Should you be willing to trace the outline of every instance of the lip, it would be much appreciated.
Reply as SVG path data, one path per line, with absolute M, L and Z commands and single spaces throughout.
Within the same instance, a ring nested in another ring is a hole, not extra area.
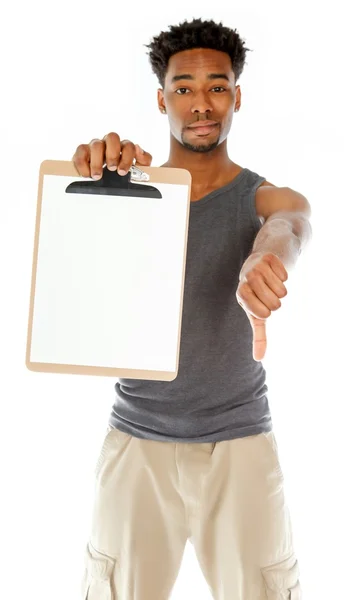
M 210 134 L 218 127 L 218 123 L 213 121 L 198 121 L 198 122 L 191 125 L 187 128 L 194 134 L 198 136 L 206 136 Z
M 198 121 L 195 123 L 191 124 L 188 128 L 193 129 L 200 129 L 204 127 L 213 127 L 218 125 L 218 123 L 214 121 L 206 120 L 208 121 Z

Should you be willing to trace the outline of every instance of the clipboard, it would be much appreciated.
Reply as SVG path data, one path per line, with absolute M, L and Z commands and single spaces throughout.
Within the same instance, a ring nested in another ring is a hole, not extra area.
M 38 372 L 171 381 L 177 377 L 178 372 L 190 207 L 191 175 L 187 170 L 158 167 L 132 168 L 126 176 L 120 176 L 104 167 L 102 179 L 96 181 L 79 175 L 72 162 L 45 160 L 40 165 L 26 352 L 26 368 Z

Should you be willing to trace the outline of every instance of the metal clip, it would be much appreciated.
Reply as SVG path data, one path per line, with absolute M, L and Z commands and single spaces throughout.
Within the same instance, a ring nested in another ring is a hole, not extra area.
M 133 181 L 149 181 L 149 179 L 150 179 L 148 174 L 140 170 L 136 165 L 132 165 L 132 166 L 129 170 L 131 174 L 131 176 L 130 180 Z

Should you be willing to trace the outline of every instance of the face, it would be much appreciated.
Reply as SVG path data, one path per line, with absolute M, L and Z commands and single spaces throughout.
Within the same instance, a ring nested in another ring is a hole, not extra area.
M 192 49 L 175 54 L 170 59 L 166 76 L 164 90 L 158 90 L 158 102 L 160 109 L 165 107 L 169 120 L 171 133 L 176 140 L 189 149 L 195 152 L 208 152 L 214 149 L 226 139 L 231 127 L 234 109 L 239 108 L 241 97 L 240 86 L 235 86 L 233 72 L 230 58 L 226 53 L 209 49 Z

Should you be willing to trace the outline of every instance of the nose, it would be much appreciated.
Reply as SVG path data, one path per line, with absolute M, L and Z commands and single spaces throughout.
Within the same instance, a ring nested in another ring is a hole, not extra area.
M 192 113 L 211 113 L 213 109 L 208 99 L 206 94 L 201 91 L 194 95 L 192 107 L 191 109 Z

